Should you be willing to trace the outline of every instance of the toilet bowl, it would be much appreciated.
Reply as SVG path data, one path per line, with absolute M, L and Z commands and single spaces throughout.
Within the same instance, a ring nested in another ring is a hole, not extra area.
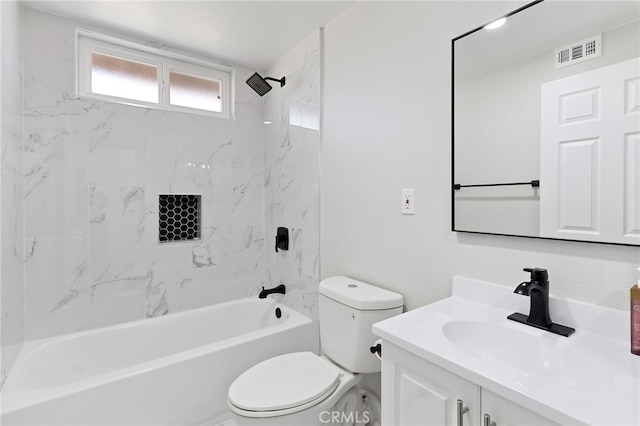
M 228 391 L 228 407 L 237 426 L 273 426 L 340 425 L 372 425 L 380 422 L 369 407 L 379 407 L 374 395 L 359 387 L 364 373 L 380 372 L 380 362 L 370 349 L 376 339 L 371 332 L 371 327 L 374 323 L 401 313 L 403 302 L 401 295 L 364 283 L 344 277 L 332 277 L 321 282 L 319 286 L 319 316 L 322 356 L 309 352 L 290 353 L 271 358 L 248 369 L 233 382 Z
M 351 389 L 361 381 L 362 376 L 353 374 L 335 365 L 325 357 L 309 352 L 297 352 L 274 357 L 249 369 L 233 382 L 228 393 L 228 404 L 235 422 L 238 426 L 249 425 L 283 425 L 300 426 L 322 424 L 323 420 L 331 418 L 334 405 Z

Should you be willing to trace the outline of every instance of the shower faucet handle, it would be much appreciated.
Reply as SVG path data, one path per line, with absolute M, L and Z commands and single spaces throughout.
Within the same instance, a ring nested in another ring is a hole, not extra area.
M 288 228 L 284 227 L 278 227 L 276 236 L 275 241 L 275 251 L 277 252 L 280 250 L 289 250 L 289 235 Z

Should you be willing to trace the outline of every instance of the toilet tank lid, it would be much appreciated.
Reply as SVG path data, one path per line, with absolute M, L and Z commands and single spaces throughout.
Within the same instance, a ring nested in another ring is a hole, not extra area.
M 321 281 L 319 285 L 319 293 L 342 304 L 361 310 L 376 310 L 396 308 L 403 305 L 403 296 L 397 293 L 374 286 L 366 283 L 342 276 L 334 276 Z

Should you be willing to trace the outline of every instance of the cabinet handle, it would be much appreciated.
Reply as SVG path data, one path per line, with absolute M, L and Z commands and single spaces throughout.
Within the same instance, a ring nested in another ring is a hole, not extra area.
M 496 426 L 496 422 L 495 421 L 491 421 L 491 418 L 489 414 L 484 414 L 483 419 L 483 426 Z
M 464 405 L 463 401 L 459 398 L 457 401 L 457 426 L 463 426 L 463 415 L 469 411 L 469 407 L 465 406 Z

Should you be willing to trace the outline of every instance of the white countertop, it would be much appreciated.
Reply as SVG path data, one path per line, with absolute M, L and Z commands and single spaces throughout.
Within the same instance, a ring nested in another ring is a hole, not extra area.
M 453 296 L 375 324 L 372 333 L 393 344 L 508 399 L 563 425 L 576 424 L 607 425 L 640 425 L 640 357 L 630 353 L 630 321 L 629 312 L 550 296 L 550 314 L 553 322 L 577 329 L 573 335 L 565 337 L 509 320 L 506 315 L 517 312 L 529 315 L 529 298 L 514 293 L 512 288 L 462 277 L 453 277 Z M 491 336 L 473 335 L 463 344 L 456 344 L 445 335 L 444 329 L 452 330 L 451 323 L 456 321 L 470 321 L 456 323 L 457 329 L 479 324 L 489 331 L 495 326 L 501 332 Z M 476 344 L 481 348 L 488 340 L 495 351 L 473 350 Z M 500 338 L 504 335 L 517 338 Z

